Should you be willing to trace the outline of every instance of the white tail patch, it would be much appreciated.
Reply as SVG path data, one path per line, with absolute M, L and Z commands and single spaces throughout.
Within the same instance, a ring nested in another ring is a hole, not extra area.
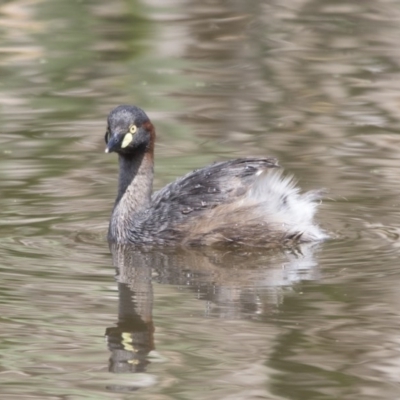
M 318 201 L 321 197 L 322 191 L 312 191 L 301 194 L 292 176 L 283 176 L 281 170 L 265 170 L 260 173 L 247 195 L 251 199 L 257 202 L 262 209 L 262 215 L 265 215 L 265 220 L 268 224 L 272 224 L 281 230 L 288 232 L 288 234 L 302 233 L 304 240 L 322 240 L 328 237 L 313 221 L 314 216 L 318 205 Z

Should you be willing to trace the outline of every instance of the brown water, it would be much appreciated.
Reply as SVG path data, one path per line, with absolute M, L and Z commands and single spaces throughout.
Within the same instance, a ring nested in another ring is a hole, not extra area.
M 400 313 L 399 309 L 400 157 L 400 3 L 393 0 L 346 2 L 322 0 L 254 1 L 158 1 L 12 0 L 0 4 L 0 197 L 1 319 L 0 398 L 5 399 L 347 399 L 400 399 Z M 105 117 L 111 108 L 120 103 L 134 103 L 146 109 L 158 129 L 156 187 L 188 171 L 213 161 L 248 155 L 275 155 L 288 172 L 295 174 L 304 189 L 325 187 L 331 192 L 320 208 L 319 222 L 334 238 L 326 243 L 283 253 L 198 250 L 139 251 L 121 248 L 111 255 L 104 237 L 116 189 L 117 157 L 104 154 Z

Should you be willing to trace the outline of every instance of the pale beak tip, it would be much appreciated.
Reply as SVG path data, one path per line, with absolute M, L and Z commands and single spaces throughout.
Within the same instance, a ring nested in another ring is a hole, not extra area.
M 109 149 L 107 147 L 105 150 L 105 153 L 109 153 Z

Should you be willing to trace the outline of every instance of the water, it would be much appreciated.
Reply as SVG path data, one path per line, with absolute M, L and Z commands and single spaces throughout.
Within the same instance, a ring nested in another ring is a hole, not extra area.
M 16 0 L 0 4 L 0 122 L 0 191 L 1 325 L 0 394 L 3 399 L 367 399 L 399 399 L 399 294 L 399 147 L 400 51 L 398 47 L 400 7 L 396 1 L 337 2 L 328 0 L 272 2 L 207 1 L 197 2 L 116 1 Z M 280 253 L 242 250 L 219 252 L 210 249 L 141 251 L 122 248 L 109 250 L 105 237 L 110 210 L 115 196 L 117 165 L 115 155 L 104 155 L 105 118 L 110 109 L 121 103 L 138 104 L 148 112 L 158 131 L 155 187 L 160 187 L 181 174 L 213 161 L 248 155 L 275 155 L 305 190 L 324 186 L 330 191 L 318 214 L 319 222 L 333 237 L 326 243 Z

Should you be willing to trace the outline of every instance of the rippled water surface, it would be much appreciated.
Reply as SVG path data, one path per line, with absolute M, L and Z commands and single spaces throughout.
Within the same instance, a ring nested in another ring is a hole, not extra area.
M 5 399 L 384 399 L 400 399 L 400 313 L 399 309 L 400 157 L 400 2 L 392 0 L 349 2 L 320 0 L 254 1 L 171 1 L 9 0 L 0 4 L 0 197 L 1 319 L 0 398 Z M 324 187 L 330 191 L 320 208 L 317 221 L 333 236 L 328 242 L 284 252 L 198 249 L 139 250 L 128 248 L 108 248 L 105 235 L 116 188 L 117 159 L 104 153 L 105 118 L 110 109 L 121 103 L 136 104 L 146 109 L 158 131 L 155 187 L 160 187 L 181 174 L 213 161 L 249 155 L 274 155 L 305 189 Z

